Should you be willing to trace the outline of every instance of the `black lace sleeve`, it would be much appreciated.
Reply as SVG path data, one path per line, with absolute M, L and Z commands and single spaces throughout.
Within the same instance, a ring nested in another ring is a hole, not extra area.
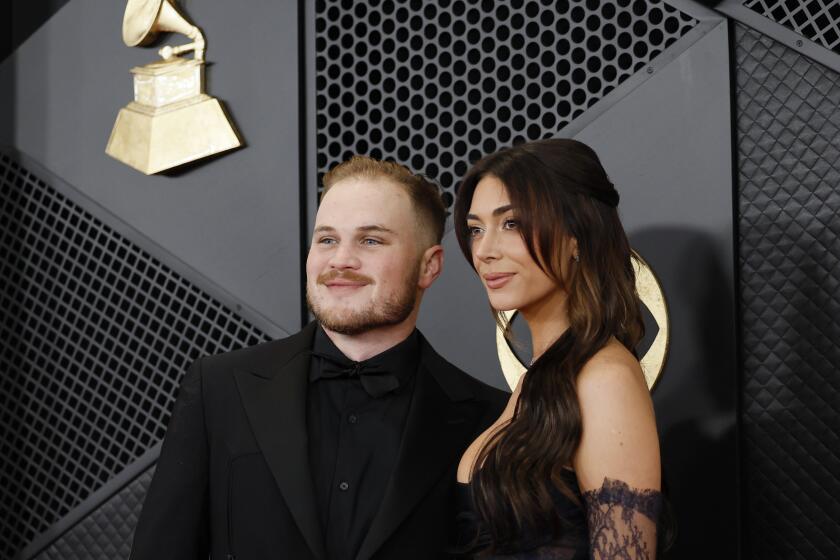
M 600 488 L 583 493 L 590 543 L 591 558 L 595 560 L 652 560 L 656 557 L 657 539 L 657 524 L 663 503 L 663 497 L 659 491 L 651 489 L 639 490 L 631 487 L 623 481 L 606 478 Z

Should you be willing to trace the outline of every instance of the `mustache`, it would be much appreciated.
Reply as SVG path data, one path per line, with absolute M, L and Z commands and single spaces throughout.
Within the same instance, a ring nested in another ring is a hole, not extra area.
M 328 282 L 339 279 L 353 282 L 357 282 L 366 284 L 370 284 L 374 283 L 372 278 L 367 276 L 350 271 L 345 271 L 333 270 L 319 275 L 316 280 L 316 284 L 325 284 Z

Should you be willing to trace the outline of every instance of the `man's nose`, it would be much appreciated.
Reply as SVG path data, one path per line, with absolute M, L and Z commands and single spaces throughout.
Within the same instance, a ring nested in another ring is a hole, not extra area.
M 354 249 L 351 245 L 342 243 L 335 250 L 332 254 L 328 263 L 331 268 L 340 269 L 358 269 L 361 263 Z

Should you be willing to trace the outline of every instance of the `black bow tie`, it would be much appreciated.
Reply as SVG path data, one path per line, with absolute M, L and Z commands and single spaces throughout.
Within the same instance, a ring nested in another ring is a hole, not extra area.
M 364 390 L 373 398 L 378 398 L 398 388 L 399 384 L 399 379 L 377 363 L 368 361 L 356 362 L 346 359 L 313 351 L 312 355 L 322 359 L 320 375 L 314 374 L 310 376 L 310 381 L 321 379 L 354 378 L 358 377 Z

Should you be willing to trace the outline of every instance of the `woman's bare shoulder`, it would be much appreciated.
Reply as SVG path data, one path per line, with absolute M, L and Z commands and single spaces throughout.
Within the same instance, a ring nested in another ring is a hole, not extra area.
M 625 481 L 638 488 L 658 488 L 660 483 L 659 444 L 652 401 L 639 363 L 630 351 L 614 339 L 585 364 L 578 377 L 577 386 L 583 429 L 581 443 L 576 455 L 575 464 L 581 486 L 585 489 L 600 487 L 605 477 Z
M 647 387 L 640 363 L 628 349 L 614 338 L 584 364 L 577 378 L 577 387 L 580 399 L 586 399 L 596 396 L 599 401 L 605 391 L 621 392 L 627 390 L 632 390 L 646 396 L 649 395 Z

